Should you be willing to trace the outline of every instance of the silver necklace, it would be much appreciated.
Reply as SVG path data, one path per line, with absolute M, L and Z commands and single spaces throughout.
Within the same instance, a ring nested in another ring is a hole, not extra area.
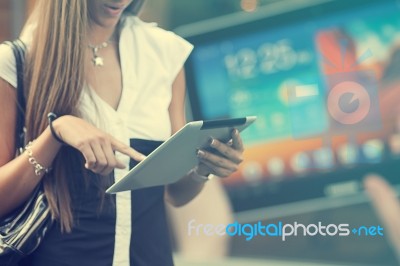
M 108 47 L 109 41 L 109 40 L 104 42 L 99 45 L 95 46 L 90 44 L 88 44 L 89 48 L 91 48 L 93 56 L 92 59 L 92 61 L 95 67 L 100 67 L 104 65 L 104 58 L 100 56 L 99 56 L 98 52 L 102 49 Z

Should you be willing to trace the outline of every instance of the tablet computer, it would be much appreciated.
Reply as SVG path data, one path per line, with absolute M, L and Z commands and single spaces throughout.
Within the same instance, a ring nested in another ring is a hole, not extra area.
M 128 174 L 112 185 L 106 192 L 111 193 L 169 184 L 176 182 L 182 177 L 198 163 L 198 159 L 196 155 L 197 149 L 208 147 L 210 138 L 214 138 L 227 143 L 231 138 L 231 132 L 233 128 L 242 131 L 256 120 L 256 116 L 221 120 L 199 121 L 189 122 L 181 129 L 173 135 L 133 168 L 128 173 Z

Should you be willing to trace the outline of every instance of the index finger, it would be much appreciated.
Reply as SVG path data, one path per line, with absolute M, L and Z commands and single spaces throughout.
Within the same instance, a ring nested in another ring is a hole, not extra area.
M 232 147 L 236 150 L 237 150 L 241 152 L 244 150 L 243 143 L 238 130 L 237 129 L 233 129 L 232 132 Z
M 145 159 L 147 157 L 134 149 L 118 140 L 112 137 L 111 138 L 111 145 L 113 149 L 114 150 L 122 153 L 128 156 L 137 161 L 141 161 Z

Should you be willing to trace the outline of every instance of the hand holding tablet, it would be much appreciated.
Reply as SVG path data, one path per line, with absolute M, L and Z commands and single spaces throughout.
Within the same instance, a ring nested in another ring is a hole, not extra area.
M 173 135 L 131 170 L 128 174 L 113 185 L 107 191 L 107 193 L 112 193 L 143 188 L 147 187 L 165 185 L 176 182 L 190 170 L 198 164 L 199 159 L 206 164 L 207 160 L 197 155 L 198 151 L 203 151 L 205 155 L 212 156 L 205 151 L 210 145 L 210 139 L 219 140 L 213 144 L 219 146 L 219 152 L 224 152 L 223 145 L 231 139 L 232 130 L 236 128 L 239 132 L 243 130 L 255 121 L 256 117 L 248 117 L 233 119 L 205 121 L 196 121 L 187 123 L 184 127 Z M 231 154 L 223 156 L 230 156 L 229 158 L 235 160 L 235 155 Z M 238 143 L 232 143 L 232 145 L 242 145 Z
M 213 138 L 210 138 L 209 147 L 206 147 L 206 149 L 199 149 L 197 153 L 199 160 L 199 164 L 196 168 L 197 172 L 204 175 L 214 174 L 220 177 L 228 177 L 234 172 L 238 170 L 238 165 L 243 161 L 242 156 L 243 150 L 244 150 L 242 141 L 239 132 L 236 128 L 231 131 L 231 140 L 225 143 Z

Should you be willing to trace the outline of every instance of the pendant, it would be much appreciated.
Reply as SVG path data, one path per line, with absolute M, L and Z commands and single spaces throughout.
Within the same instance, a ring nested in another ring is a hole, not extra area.
M 104 61 L 102 57 L 96 56 L 91 60 L 93 60 L 94 66 L 99 67 L 103 66 L 104 65 Z
M 95 67 L 102 67 L 104 64 L 104 58 L 99 56 L 98 55 L 98 51 L 99 53 L 100 49 L 105 48 L 108 46 L 108 42 L 103 42 L 102 44 L 98 46 L 94 46 L 89 44 L 89 48 L 93 49 L 92 50 L 93 56 L 92 61 Z

